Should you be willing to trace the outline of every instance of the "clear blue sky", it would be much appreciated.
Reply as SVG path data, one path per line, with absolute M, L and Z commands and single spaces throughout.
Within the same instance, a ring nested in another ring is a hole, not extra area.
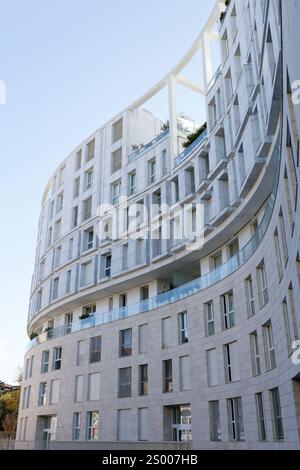
M 215 0 L 117 0 L 113 2 L 101 0 L 12 0 L 8 1 L 0 0 L 1 37 L 0 42 L 0 79 L 5 80 L 7 89 L 7 104 L 0 106 L 0 169 L 1 253 L 0 286 L 1 299 L 0 308 L 0 379 L 12 382 L 18 366 L 23 364 L 24 349 L 27 342 L 26 325 L 29 291 L 33 266 L 37 228 L 41 197 L 47 180 L 60 161 L 70 153 L 75 146 L 119 111 L 141 95 L 165 74 L 184 54 L 203 26 L 214 4 Z

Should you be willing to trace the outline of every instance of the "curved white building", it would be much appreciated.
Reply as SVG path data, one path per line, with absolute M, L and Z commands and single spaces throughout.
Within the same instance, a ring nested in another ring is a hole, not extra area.
M 172 447 L 174 441 L 194 448 L 233 449 L 300 449 L 300 362 L 294 342 L 299 339 L 300 319 L 300 263 L 298 194 L 300 117 L 297 80 L 300 76 L 299 36 L 300 6 L 296 1 L 261 0 L 229 0 L 217 2 L 204 28 L 184 58 L 149 92 L 91 135 L 64 160 L 51 177 L 43 195 L 27 330 L 32 340 L 26 353 L 17 440 L 39 443 L 50 439 L 53 446 L 78 448 L 94 446 L 125 446 Z M 193 125 L 176 114 L 176 83 L 204 96 L 207 114 L 207 127 L 188 148 L 182 146 Z M 141 106 L 166 86 L 169 93 L 169 125 L 165 125 Z M 200 49 L 203 53 L 203 83 L 198 84 L 184 78 L 184 68 Z M 185 209 L 193 229 L 200 228 L 201 238 L 181 232 Z M 222 63 L 214 74 L 212 47 L 218 40 Z M 132 229 L 135 204 L 138 204 L 139 228 Z

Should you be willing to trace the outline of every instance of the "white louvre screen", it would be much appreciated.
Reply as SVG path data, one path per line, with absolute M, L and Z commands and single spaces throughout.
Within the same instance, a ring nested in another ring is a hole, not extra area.
M 139 440 L 142 441 L 147 441 L 148 439 L 148 408 L 140 408 L 138 411 L 139 434 Z
M 218 379 L 217 360 L 217 356 L 216 349 L 212 349 L 212 350 L 207 351 L 207 368 L 208 382 L 208 386 L 213 386 L 218 385 Z
M 100 373 L 94 373 L 89 375 L 89 388 L 88 399 L 92 401 L 95 400 L 99 400 L 100 398 Z

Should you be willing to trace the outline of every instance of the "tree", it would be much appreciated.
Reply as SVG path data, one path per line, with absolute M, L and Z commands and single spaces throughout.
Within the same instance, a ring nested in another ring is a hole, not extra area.
M 4 425 L 6 417 L 10 415 L 12 415 L 16 417 L 17 420 L 19 406 L 20 394 L 20 390 L 18 387 L 17 389 L 11 392 L 4 393 L 4 394 L 0 396 L 0 429 L 4 429 Z
M 15 433 L 16 432 L 17 424 L 17 414 L 13 413 L 10 413 L 9 415 L 8 413 L 4 419 L 3 426 L 6 439 L 7 437 L 8 443 L 8 449 L 9 447 L 10 441 Z

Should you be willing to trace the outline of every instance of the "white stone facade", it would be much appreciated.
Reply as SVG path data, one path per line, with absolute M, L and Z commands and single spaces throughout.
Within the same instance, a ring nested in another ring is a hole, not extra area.
M 51 178 L 43 197 L 28 320 L 28 335 L 34 336 L 26 353 L 17 438 L 24 443 L 48 439 L 88 446 L 89 441 L 159 443 L 188 439 L 194 449 L 300 449 L 300 370 L 293 342 L 299 339 L 300 319 L 300 226 L 298 201 L 300 110 L 296 94 L 300 74 L 299 37 L 300 5 L 295 1 L 261 0 L 231 0 L 217 3 L 205 27 L 188 53 L 176 67 L 147 94 L 94 133 L 63 162 Z M 99 226 L 110 217 L 99 212 L 99 204 L 111 204 L 120 208 L 121 196 L 128 197 L 130 203 L 141 202 L 150 209 L 152 203 L 168 204 L 173 209 L 187 203 L 200 204 L 204 212 L 204 244 L 197 250 L 187 250 L 187 240 L 154 240 L 154 231 L 145 239 L 104 239 Z M 184 135 L 178 125 L 174 92 L 176 81 L 205 96 L 208 128 L 188 150 L 182 151 Z M 169 128 L 162 133 L 160 120 L 141 108 L 142 103 L 165 86 L 169 87 L 170 109 Z M 200 47 L 203 51 L 204 82 L 201 86 L 187 81 L 179 74 Z M 210 41 L 219 40 L 222 61 L 213 77 L 210 56 Z

